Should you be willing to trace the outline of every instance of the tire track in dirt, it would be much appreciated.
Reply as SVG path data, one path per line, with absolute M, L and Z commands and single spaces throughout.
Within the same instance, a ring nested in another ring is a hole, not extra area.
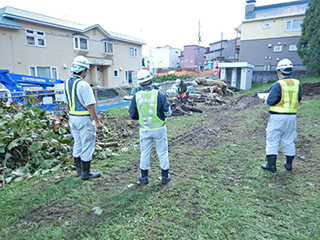
M 190 130 L 176 137 L 169 139 L 169 147 L 184 145 L 197 146 L 197 145 L 201 146 L 201 149 L 210 149 L 215 148 L 219 145 L 220 139 L 220 135 L 229 134 L 234 124 L 234 117 L 228 112 L 233 111 L 242 111 L 254 105 L 259 104 L 259 100 L 256 94 L 247 95 L 241 96 L 237 99 L 233 100 L 230 104 L 208 109 L 207 108 L 203 109 L 204 113 L 207 115 L 205 123 L 201 126 Z

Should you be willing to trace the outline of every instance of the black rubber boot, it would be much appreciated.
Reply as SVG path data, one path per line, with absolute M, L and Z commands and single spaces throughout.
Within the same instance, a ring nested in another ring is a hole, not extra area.
M 77 177 L 81 176 L 82 168 L 81 162 L 81 158 L 79 157 L 74 157 L 74 161 L 76 168 L 77 173 Z
M 277 155 L 267 155 L 267 164 L 265 165 L 266 164 L 261 164 L 261 167 L 266 170 L 273 172 L 276 172 L 277 171 L 276 167 L 276 163 Z
M 83 180 L 87 180 L 91 178 L 97 178 L 101 176 L 100 172 L 94 173 L 93 174 L 90 170 L 91 161 L 86 162 L 81 160 L 82 166 L 82 172 L 81 176 L 82 175 L 81 179 Z
M 139 185 L 143 183 L 143 184 L 147 184 L 149 183 L 148 178 L 148 170 L 142 170 L 141 168 L 141 173 L 139 177 L 138 182 Z
M 165 170 L 162 169 L 162 184 L 167 184 L 171 179 L 171 177 L 169 173 L 169 169 Z
M 294 157 L 295 156 L 286 156 L 286 160 L 287 159 L 285 163 L 284 162 L 284 166 L 285 166 L 287 170 L 291 171 L 292 169 L 292 164 Z

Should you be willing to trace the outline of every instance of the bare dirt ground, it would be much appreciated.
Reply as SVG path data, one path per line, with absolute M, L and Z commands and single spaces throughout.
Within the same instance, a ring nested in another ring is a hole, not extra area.
M 320 82 L 316 82 L 318 83 L 306 83 L 302 84 L 303 92 L 303 100 L 320 99 Z

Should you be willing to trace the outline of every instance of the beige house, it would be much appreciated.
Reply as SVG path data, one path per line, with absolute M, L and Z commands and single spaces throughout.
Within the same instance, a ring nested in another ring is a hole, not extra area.
M 146 44 L 140 39 L 122 34 L 104 30 L 99 24 L 89 26 L 39 14 L 10 7 L 0 8 L 0 69 L 7 69 L 13 73 L 66 80 L 70 77 L 70 70 L 73 59 L 78 55 L 83 55 L 88 59 L 91 65 L 91 70 L 88 77 L 88 81 L 95 86 L 114 87 L 121 85 L 132 84 L 132 73 L 142 68 L 142 46 Z

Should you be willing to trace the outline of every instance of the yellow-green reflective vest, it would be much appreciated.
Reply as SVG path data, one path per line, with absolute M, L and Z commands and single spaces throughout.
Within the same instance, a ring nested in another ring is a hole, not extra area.
M 157 130 L 162 128 L 165 127 L 166 121 L 167 120 L 161 120 L 157 115 L 157 106 L 158 90 L 154 90 L 148 91 L 141 91 L 136 93 L 136 99 L 137 107 L 139 114 L 139 119 L 140 129 L 147 130 Z
M 282 95 L 281 99 L 279 103 L 273 106 L 270 106 L 270 111 L 274 112 L 283 113 L 297 113 L 299 103 L 298 98 L 299 90 L 299 86 L 300 82 L 298 80 L 294 79 L 283 79 L 278 81 L 281 87 Z
M 86 107 L 81 104 L 79 100 L 76 92 L 76 88 L 79 81 L 83 80 L 84 79 L 76 78 L 70 78 L 70 79 L 66 81 L 65 86 L 66 92 L 69 108 L 69 113 L 70 115 L 83 116 L 90 115 L 90 114 Z

